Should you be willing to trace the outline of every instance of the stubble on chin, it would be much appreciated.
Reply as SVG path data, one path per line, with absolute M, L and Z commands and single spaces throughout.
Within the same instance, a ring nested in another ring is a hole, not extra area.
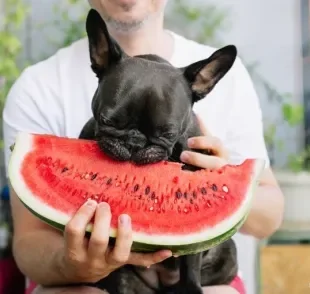
M 144 16 L 139 19 L 130 19 L 130 18 L 126 20 L 120 19 L 115 18 L 105 13 L 103 13 L 103 17 L 107 24 L 110 28 L 121 33 L 127 33 L 134 32 L 142 28 L 150 19 L 152 17 L 150 13 L 148 13 Z M 132 5 L 122 5 L 123 12 L 129 14 L 132 9 Z
M 104 16 L 104 18 L 108 26 L 112 29 L 116 31 L 121 32 L 127 33 L 136 31 L 143 27 L 148 20 L 149 18 L 149 16 L 141 20 L 134 20 L 126 21 L 118 20 L 108 16 Z
M 129 33 L 137 31 L 147 24 L 150 20 L 158 14 L 162 13 L 162 11 L 160 11 L 156 12 L 156 5 L 157 7 L 156 1 L 159 1 L 157 0 L 152 0 L 151 2 L 152 4 L 149 11 L 146 14 L 143 18 L 137 19 L 129 19 L 125 20 L 121 19 L 118 19 L 106 13 L 106 10 L 103 4 L 101 2 L 100 8 L 101 14 L 108 26 L 112 29 L 119 32 L 120 33 Z M 126 13 L 130 14 L 135 5 L 134 3 L 130 4 L 123 3 L 119 5 L 125 14 Z M 163 9 L 164 11 L 164 6 Z

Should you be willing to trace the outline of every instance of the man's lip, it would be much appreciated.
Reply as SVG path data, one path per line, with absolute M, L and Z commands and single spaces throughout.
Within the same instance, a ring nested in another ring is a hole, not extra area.
M 110 0 L 111 3 L 115 4 L 129 6 L 127 7 L 134 6 L 137 2 L 137 0 Z

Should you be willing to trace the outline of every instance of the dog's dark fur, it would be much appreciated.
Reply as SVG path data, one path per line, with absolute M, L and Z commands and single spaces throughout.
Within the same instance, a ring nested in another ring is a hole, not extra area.
M 95 10 L 91 10 L 88 15 L 86 27 L 88 37 L 92 71 L 97 75 L 99 83 L 92 101 L 93 118 L 88 121 L 81 132 L 80 138 L 97 140 L 101 149 L 110 156 L 118 160 L 125 161 L 130 160 L 138 164 L 154 163 L 162 160 L 179 161 L 181 152 L 187 149 L 187 138 L 202 135 L 196 118 L 192 110 L 193 104 L 206 96 L 229 70 L 235 61 L 237 52 L 235 46 L 227 46 L 217 51 L 207 59 L 199 61 L 183 68 L 175 68 L 170 63 L 156 55 L 145 55 L 129 57 L 109 34 L 105 23 Z M 115 271 L 105 279 L 98 282 L 96 286 L 106 290 L 111 294 L 128 294 L 181 293 L 202 294 L 202 286 L 212 285 L 229 284 L 237 272 L 236 249 L 232 240 L 228 240 L 222 244 L 203 253 L 177 257 L 172 257 L 150 269 L 141 268 L 127 265 Z M 195 170 L 195 167 L 184 165 L 186 169 Z

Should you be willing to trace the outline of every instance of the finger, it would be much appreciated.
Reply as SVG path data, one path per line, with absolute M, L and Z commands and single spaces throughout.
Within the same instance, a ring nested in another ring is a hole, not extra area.
M 140 266 L 148 267 L 152 265 L 160 262 L 172 256 L 172 252 L 169 250 L 162 250 L 157 252 L 151 253 L 131 253 L 128 263 L 133 265 Z
M 109 241 L 109 236 L 111 219 L 111 215 L 110 206 L 106 203 L 103 202 L 98 205 L 95 216 L 94 224 L 91 236 L 89 241 L 88 250 L 89 258 L 92 259 L 97 259 L 95 258 L 101 259 L 103 258 L 107 249 Z
M 202 135 L 207 136 L 211 136 L 211 134 L 206 127 L 203 121 L 200 117 L 201 116 L 196 116 L 197 118 L 198 124 L 202 133 Z
M 97 203 L 93 200 L 88 200 L 75 214 L 71 220 L 67 224 L 65 228 L 64 235 L 67 250 L 71 252 L 77 252 L 83 253 L 84 249 L 84 241 L 86 228 L 94 214 L 96 209 Z
M 130 255 L 132 243 L 132 237 L 131 220 L 129 216 L 124 214 L 125 215 L 120 215 L 118 223 L 118 228 L 115 246 L 111 252 L 109 254 L 107 258 L 107 262 L 112 265 L 122 264 L 126 263 Z
M 181 160 L 185 163 L 193 165 L 202 168 L 214 169 L 218 169 L 227 164 L 227 162 L 225 159 L 215 156 L 210 156 L 196 152 L 186 151 L 181 154 Z
M 228 158 L 228 153 L 226 149 L 224 147 L 221 141 L 221 140 L 216 137 L 212 136 L 200 136 L 198 137 L 194 137 L 189 139 L 188 142 L 188 146 L 191 148 L 196 149 L 207 150 L 211 150 L 213 154 L 214 155 L 223 158 L 227 160 Z

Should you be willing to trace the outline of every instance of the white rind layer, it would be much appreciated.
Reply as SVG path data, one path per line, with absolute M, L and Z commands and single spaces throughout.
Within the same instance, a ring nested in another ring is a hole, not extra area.
M 251 182 L 243 202 L 235 213 L 222 221 L 212 228 L 207 228 L 198 232 L 185 235 L 160 235 L 156 234 L 152 235 L 146 234 L 139 232 L 133 232 L 133 241 L 142 243 L 158 245 L 176 245 L 178 246 L 202 242 L 213 239 L 225 233 L 234 227 L 246 216 L 249 211 L 256 186 L 261 173 L 264 167 L 264 160 L 259 160 L 256 161 L 252 176 Z M 9 177 L 13 188 L 22 202 L 37 213 L 45 218 L 57 223 L 65 226 L 67 224 L 71 217 L 50 207 L 41 201 L 39 195 L 33 195 L 28 188 L 20 172 L 20 168 L 27 153 L 33 149 L 33 135 L 26 133 L 19 133 L 16 138 L 15 146 L 10 159 L 9 170 Z M 116 229 L 111 229 L 110 234 L 111 237 L 116 237 Z M 86 231 L 91 231 L 91 225 L 89 225 Z

